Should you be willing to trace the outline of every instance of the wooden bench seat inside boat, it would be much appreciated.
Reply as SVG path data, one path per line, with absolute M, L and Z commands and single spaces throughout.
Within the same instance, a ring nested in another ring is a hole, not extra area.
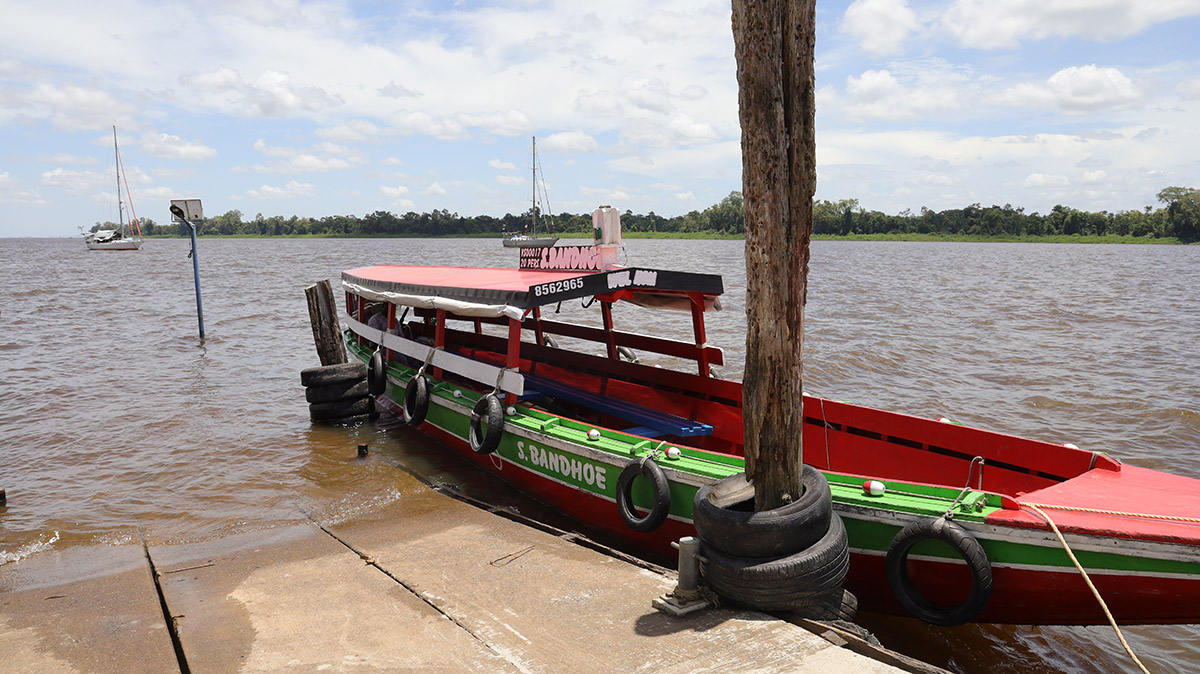
M 709 435 L 713 434 L 713 427 L 708 424 L 652 409 L 610 396 L 587 391 L 550 378 L 523 372 L 527 386 L 531 386 L 539 393 L 553 396 L 641 425 L 637 427 L 622 429 L 626 432 L 645 437 L 657 437 L 663 435 L 686 437 Z
M 597 423 L 645 437 L 688 437 L 690 446 L 733 455 L 742 455 L 741 382 L 706 377 L 686 372 L 623 361 L 612 358 L 521 341 L 518 369 L 527 379 L 525 388 L 548 394 L 581 410 L 593 410 L 607 419 L 592 419 Z M 479 331 L 479 324 L 499 323 L 495 320 L 477 319 L 472 329 L 461 330 L 446 326 L 442 334 L 446 350 L 500 367 L 506 362 L 507 339 Z M 641 354 L 662 353 L 678 358 L 693 354 L 697 347 L 644 336 L 641 341 L 631 340 Z M 605 334 L 589 327 L 570 331 L 562 324 L 542 321 L 548 332 L 581 339 Z M 418 310 L 416 315 L 426 321 L 409 324 L 414 337 L 436 338 L 431 312 Z M 551 379 L 560 386 L 556 394 L 551 394 L 548 387 L 538 387 L 539 378 Z M 703 347 L 713 363 L 722 362 L 719 349 Z M 528 337 L 534 335 L 531 322 L 526 327 Z M 448 322 L 457 318 L 447 315 Z

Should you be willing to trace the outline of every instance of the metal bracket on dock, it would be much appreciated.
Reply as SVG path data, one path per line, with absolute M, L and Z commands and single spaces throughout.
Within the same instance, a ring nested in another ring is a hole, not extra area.
M 678 579 L 676 588 L 670 593 L 654 599 L 651 603 L 653 608 L 677 618 L 715 605 L 709 598 L 710 594 L 699 588 L 699 571 L 697 555 L 700 542 L 697 537 L 685 537 L 671 545 L 679 550 Z

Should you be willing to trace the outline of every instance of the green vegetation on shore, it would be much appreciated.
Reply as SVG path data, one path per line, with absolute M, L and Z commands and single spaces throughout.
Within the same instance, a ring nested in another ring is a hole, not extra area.
M 936 212 L 926 208 L 892 215 L 862 209 L 856 199 L 813 201 L 814 238 L 885 241 L 1007 241 L 1065 243 L 1189 243 L 1200 241 L 1200 189 L 1168 186 L 1156 195 L 1163 207 L 1092 213 L 1057 205 L 1047 214 L 1029 213 L 1009 205 L 983 207 L 979 204 Z M 535 215 L 529 211 L 502 216 L 462 216 L 440 208 L 429 213 L 397 215 L 379 210 L 360 218 L 352 215 L 311 218 L 256 215 L 252 220 L 244 220 L 241 211 L 232 210 L 202 222 L 199 233 L 206 236 L 253 237 L 499 237 L 505 232 L 521 232 Z M 623 236 L 630 238 L 741 238 L 744 234 L 743 199 L 740 192 L 734 192 L 707 209 L 669 218 L 651 212 L 644 215 L 626 211 L 621 216 Z M 590 214 L 563 213 L 555 216 L 538 213 L 539 233 L 569 238 L 590 238 L 593 234 Z M 144 236 L 188 236 L 187 228 L 144 219 L 139 222 Z M 114 223 L 96 223 L 92 230 L 117 227 Z

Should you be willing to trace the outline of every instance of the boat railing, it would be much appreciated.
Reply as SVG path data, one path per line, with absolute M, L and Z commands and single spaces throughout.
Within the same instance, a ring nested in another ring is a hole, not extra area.
M 702 357 L 711 365 L 724 365 L 723 350 L 718 347 L 706 345 L 698 346 L 694 343 L 636 333 L 613 330 L 611 333 L 615 346 L 623 346 L 641 353 L 654 353 L 698 362 Z M 600 328 L 529 317 L 523 320 L 522 328 L 532 333 L 540 326 L 543 333 L 577 339 L 601 345 L 606 345 L 609 332 Z M 447 320 L 458 319 L 502 326 L 507 326 L 508 319 L 503 317 L 457 317 L 448 313 Z M 434 311 L 429 309 L 418 309 L 415 316 L 432 321 Z
M 550 347 L 523 341 L 520 346 L 520 357 L 537 365 L 544 364 L 558 367 L 582 374 L 591 374 L 602 378 L 627 381 L 721 401 L 740 407 L 742 393 L 740 382 L 716 379 L 686 372 L 639 363 L 632 363 L 570 350 Z M 447 328 L 443 334 L 447 348 L 463 348 L 498 354 L 507 352 L 507 341 L 504 337 Z
M 375 344 L 379 344 L 392 351 L 412 358 L 486 386 L 494 386 L 505 392 L 520 396 L 524 394 L 524 377 L 519 372 L 499 367 L 443 350 L 378 329 L 372 328 L 350 316 L 345 316 L 347 323 L 353 333 Z

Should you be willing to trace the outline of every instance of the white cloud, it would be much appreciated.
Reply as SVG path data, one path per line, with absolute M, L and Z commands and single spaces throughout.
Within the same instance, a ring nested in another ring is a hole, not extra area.
M 1193 97 L 1200 97 L 1200 78 L 1193 78 L 1179 83 L 1176 87 L 1178 91 L 1186 96 Z
M 187 141 L 177 136 L 163 133 L 151 134 L 142 137 L 139 150 L 149 155 L 161 157 L 192 160 L 206 160 L 217 156 L 216 150 L 203 144 Z
M 419 91 L 410 89 L 401 85 L 397 85 L 394 81 L 389 81 L 387 85 L 379 89 L 380 95 L 390 98 L 420 98 L 423 94 Z
M 923 184 L 933 186 L 950 186 L 959 183 L 960 179 L 956 177 L 942 173 L 931 173 L 922 177 L 919 181 Z
M 846 100 L 839 100 L 834 92 L 827 90 L 822 92 L 821 97 L 827 105 L 834 105 L 845 110 L 846 114 L 855 119 L 869 119 L 874 118 L 895 120 L 912 119 L 934 112 L 944 112 L 960 107 L 959 92 L 950 78 L 938 83 L 908 86 L 888 70 L 865 70 L 861 75 L 848 77 L 846 83 Z
M 555 133 L 547 137 L 538 144 L 544 152 L 583 153 L 590 153 L 595 152 L 599 149 L 599 145 L 595 139 L 581 130 Z
M 72 193 L 81 194 L 90 191 L 107 183 L 111 180 L 111 176 L 92 171 L 76 171 L 58 168 L 41 173 L 41 183 L 48 186 L 60 188 Z
M 335 127 L 319 128 L 314 131 L 314 135 L 328 140 L 345 143 L 350 142 L 378 142 L 387 136 L 387 131 L 376 124 L 365 120 L 352 120 L 344 124 Z
M 1003 2 L 992 0 L 956 0 L 941 19 L 941 25 L 964 47 L 980 49 L 1015 48 L 1022 41 L 1043 39 L 1051 37 L 1078 37 L 1097 40 L 1113 40 L 1134 35 L 1153 25 L 1184 17 L 1200 15 L 1200 5 L 1193 0 L 1103 0 L 1096 2 L 1085 0 L 1010 0 Z
M 853 36 L 867 53 L 877 56 L 889 56 L 904 53 L 904 44 L 911 34 L 920 30 L 922 26 L 915 13 L 908 5 L 907 0 L 854 0 L 847 9 L 840 25 L 840 30 Z
M 470 129 L 476 128 L 487 134 L 506 136 L 524 135 L 533 128 L 532 120 L 525 113 L 515 109 L 511 109 L 507 111 L 478 114 L 457 113 L 449 116 L 438 117 L 422 111 L 398 113 L 392 116 L 391 123 L 395 130 L 404 134 L 419 134 L 430 135 L 441 140 L 465 140 L 470 138 Z
M 415 204 L 411 199 L 407 198 L 410 192 L 406 186 L 398 185 L 394 187 L 390 186 L 381 186 L 380 190 L 383 195 L 392 200 L 390 206 L 397 209 L 404 208 L 412 208 Z
M 330 93 L 318 86 L 294 83 L 288 73 L 275 70 L 266 70 L 252 82 L 246 82 L 236 70 L 226 67 L 217 70 L 180 77 L 180 83 L 204 93 L 213 94 L 234 103 L 238 114 L 253 118 L 274 118 L 287 117 L 324 110 L 342 105 L 345 101 L 340 95 Z
M 1033 173 L 1027 176 L 1020 184 L 1024 187 L 1066 187 L 1069 183 L 1068 179 L 1065 175 L 1055 174 Z
M 447 190 L 441 186 L 438 182 L 433 182 L 422 192 L 425 194 L 443 196 L 448 194 Z
M 573 109 L 579 114 L 596 117 L 620 117 L 623 113 L 623 108 L 620 102 L 620 98 L 611 91 L 603 90 L 596 91 L 586 90 L 580 90 L 577 95 Z
M 270 164 L 253 166 L 252 170 L 263 173 L 275 173 L 286 174 L 337 171 L 348 170 L 366 162 L 362 157 L 347 147 L 326 142 L 307 149 L 292 148 L 279 146 L 269 146 L 263 139 L 257 139 L 252 147 L 267 156 L 282 160 Z
M 671 111 L 670 93 L 666 84 L 658 78 L 650 80 L 640 79 L 630 81 L 623 86 L 623 98 L 635 106 L 644 110 L 665 114 Z
M 1068 67 L 1057 72 L 1048 79 L 1045 84 L 1024 83 L 1011 87 L 992 98 L 993 102 L 1004 105 L 1030 107 L 1049 107 L 1071 114 L 1076 114 L 1133 107 L 1142 102 L 1143 96 L 1134 83 L 1116 68 L 1088 65 Z
M 488 133 L 506 136 L 524 135 L 534 128 L 531 120 L 523 111 L 512 109 L 502 112 L 496 112 L 479 115 L 463 115 L 464 119 L 469 126 L 477 127 Z
M 92 130 L 107 127 L 113 123 L 114 118 L 125 119 L 132 116 L 138 107 L 133 104 L 116 99 L 108 92 L 98 89 L 73 85 L 58 86 L 47 83 L 37 83 L 27 92 L 16 97 L 18 106 L 27 108 L 33 115 L 50 119 L 56 127 L 70 131 Z
M 517 169 L 516 165 L 511 162 L 505 162 L 498 159 L 491 159 L 488 163 L 489 166 L 495 169 L 506 170 L 515 170 Z
M 246 192 L 247 196 L 253 199 L 288 199 L 305 196 L 315 195 L 315 186 L 309 183 L 302 183 L 293 180 L 281 187 L 266 185 L 256 189 L 251 189 Z
M 511 186 L 524 185 L 527 181 L 524 177 L 520 176 L 502 175 L 495 176 L 495 182 L 502 185 Z
M 19 185 L 17 180 L 8 172 L 0 172 L 0 203 L 21 204 L 43 204 L 47 203 L 36 192 L 24 189 Z
M 37 157 L 38 161 L 49 163 L 84 165 L 94 165 L 99 162 L 94 156 L 86 155 L 75 155 L 64 153 Z
M 396 114 L 390 122 L 398 132 L 406 134 L 419 134 L 430 135 L 441 140 L 464 140 L 470 136 L 462 123 L 452 118 L 437 118 L 426 112 L 405 112 Z
M 694 119 L 687 115 L 681 114 L 673 117 L 668 125 L 674 140 L 682 144 L 690 144 L 714 141 L 718 139 L 720 135 L 711 123 Z

